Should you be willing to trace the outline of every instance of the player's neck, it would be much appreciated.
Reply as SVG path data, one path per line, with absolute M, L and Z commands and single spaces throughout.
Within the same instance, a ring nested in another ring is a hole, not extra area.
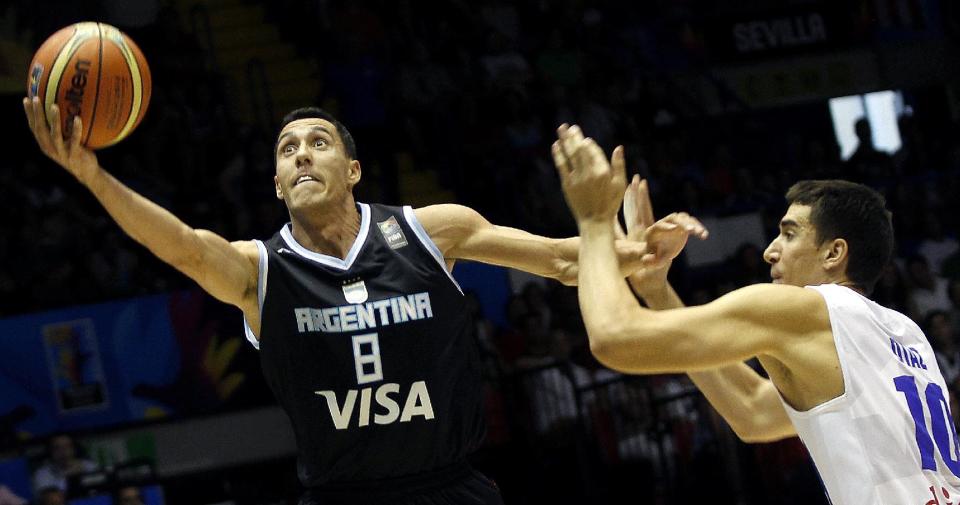
M 360 228 L 361 217 L 353 197 L 350 195 L 341 202 L 330 208 L 319 209 L 313 208 L 305 212 L 291 212 L 291 232 L 295 240 L 301 245 L 311 251 L 326 255 L 344 259 L 358 236 Z

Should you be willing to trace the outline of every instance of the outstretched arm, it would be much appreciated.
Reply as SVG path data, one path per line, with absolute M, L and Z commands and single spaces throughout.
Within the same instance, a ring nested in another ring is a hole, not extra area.
M 746 442 L 769 442 L 796 436 L 796 430 L 788 416 L 773 383 L 760 375 L 743 361 L 715 368 L 688 372 L 688 376 L 712 406 L 727 422 L 740 439 Z M 686 307 L 669 283 L 662 284 L 660 288 L 645 288 L 637 284 L 632 276 L 630 283 L 651 309 L 664 310 Z
M 55 104 L 49 111 L 50 126 L 46 121 L 41 104 L 37 98 L 24 98 L 23 103 L 29 126 L 44 154 L 63 167 L 89 189 L 110 215 L 127 234 L 162 260 L 188 276 L 214 297 L 239 307 L 254 321 L 259 321 L 256 291 L 258 268 L 258 250 L 253 242 L 229 242 L 213 232 L 194 229 L 188 226 L 170 212 L 135 192 L 101 168 L 94 153 L 80 144 L 82 125 L 79 117 L 75 118 L 69 140 L 65 140 L 61 132 L 59 111 Z
M 785 410 L 773 383 L 760 375 L 743 361 L 717 368 L 687 373 L 690 378 L 712 406 L 730 426 L 739 438 L 747 442 L 766 442 L 796 436 L 796 431 Z M 667 280 L 670 262 L 657 267 L 647 268 L 631 275 L 628 280 L 633 289 L 652 310 L 682 309 L 685 305 Z M 625 191 L 623 208 L 628 239 L 640 239 L 654 223 L 654 214 L 646 182 L 635 176 Z M 686 215 L 670 215 L 681 224 L 686 219 Z
M 553 239 L 532 234 L 515 228 L 493 225 L 473 209 L 458 205 L 447 204 L 430 206 L 415 210 L 415 215 L 447 260 L 465 259 L 512 268 L 545 277 L 556 279 L 567 285 L 576 285 L 580 268 L 579 261 L 580 237 Z M 689 218 L 686 228 L 659 222 L 650 227 L 656 232 L 647 235 L 651 240 L 625 239 L 614 215 L 607 224 L 610 229 L 620 231 L 619 239 L 615 241 L 614 249 L 620 278 L 673 258 L 680 253 L 690 234 L 705 236 L 705 228 L 695 219 Z
M 441 204 L 415 209 L 415 214 L 427 233 L 448 260 L 464 259 L 513 268 L 545 277 L 556 279 L 567 285 L 576 285 L 579 268 L 579 237 L 555 239 L 532 234 L 516 228 L 493 225 L 472 208 L 454 204 Z M 643 266 L 643 256 L 647 253 L 645 244 L 624 240 L 617 240 L 614 249 L 620 280 Z
M 617 211 L 626 186 L 622 147 L 615 150 L 612 165 L 605 159 L 602 150 L 590 139 L 569 143 L 565 129 L 561 128 L 560 141 L 554 144 L 553 153 L 566 199 L 577 220 L 581 235 L 579 299 L 593 352 L 601 362 L 614 369 L 639 373 L 681 372 L 706 369 L 737 362 L 756 356 L 770 357 L 787 364 L 808 341 L 822 342 L 830 333 L 829 318 L 823 298 L 814 291 L 792 286 L 757 285 L 737 290 L 707 305 L 656 312 L 640 307 L 624 284 L 618 281 L 613 244 L 614 235 L 609 223 Z
M 773 383 L 760 375 L 743 361 L 710 369 L 688 372 L 688 376 L 712 406 L 730 426 L 740 439 L 746 442 L 769 442 L 796 436 L 796 430 L 788 416 Z M 659 289 L 639 289 L 631 277 L 631 284 L 652 310 L 664 310 L 686 307 L 671 286 L 667 282 Z

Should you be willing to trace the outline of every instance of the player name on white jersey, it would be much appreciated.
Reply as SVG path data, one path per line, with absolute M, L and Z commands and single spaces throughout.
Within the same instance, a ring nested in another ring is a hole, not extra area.
M 362 330 L 406 322 L 432 318 L 433 314 L 429 293 L 422 292 L 414 294 L 403 295 L 366 303 L 324 308 L 295 308 L 294 311 L 299 333 L 315 332 L 335 333 Z
M 923 358 L 919 351 L 912 347 L 907 347 L 896 341 L 894 338 L 890 337 L 889 339 L 891 347 L 891 351 L 896 355 L 899 360 L 905 364 L 912 367 L 926 370 L 927 366 L 923 359 Z

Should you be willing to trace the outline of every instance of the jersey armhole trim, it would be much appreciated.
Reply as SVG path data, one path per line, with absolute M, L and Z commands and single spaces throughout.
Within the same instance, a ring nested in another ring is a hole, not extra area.
M 462 295 L 463 291 L 451 273 L 447 268 L 445 260 L 439 249 L 426 232 L 417 218 L 411 206 L 402 206 L 404 217 L 408 224 L 424 247 L 438 263 L 441 269 L 456 288 Z
M 257 292 L 259 314 L 261 318 L 261 330 L 262 328 L 262 321 L 263 305 L 266 292 L 268 265 L 268 256 L 266 248 L 260 240 L 253 240 L 257 246 L 259 259 L 258 262 L 258 269 Z M 244 316 L 244 330 L 246 337 L 255 349 L 259 350 L 259 341 Z

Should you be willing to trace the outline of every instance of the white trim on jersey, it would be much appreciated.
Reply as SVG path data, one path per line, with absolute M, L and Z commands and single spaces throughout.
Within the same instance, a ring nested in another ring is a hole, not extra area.
M 463 294 L 463 291 L 451 273 L 447 268 L 445 260 L 441 252 L 424 229 L 416 217 L 414 212 L 411 206 L 403 206 L 403 211 L 404 217 L 420 241 L 439 264 L 441 268 L 456 288 Z
M 281 236 L 284 242 L 295 252 L 305 258 L 327 266 L 341 270 L 348 270 L 352 265 L 359 253 L 365 243 L 368 233 L 371 219 L 369 206 L 367 204 L 359 203 L 361 217 L 361 221 L 359 233 L 344 260 L 331 256 L 318 253 L 311 251 L 299 244 L 293 236 L 290 230 L 290 225 L 288 222 L 281 230 Z
M 268 256 L 266 246 L 259 240 L 252 241 L 257 245 L 259 258 L 258 263 L 258 281 L 257 285 L 258 307 L 259 313 L 262 318 L 263 305 L 266 292 L 268 265 Z M 244 330 L 246 337 L 254 347 L 259 350 L 259 342 L 254 334 L 245 317 L 243 318 Z

